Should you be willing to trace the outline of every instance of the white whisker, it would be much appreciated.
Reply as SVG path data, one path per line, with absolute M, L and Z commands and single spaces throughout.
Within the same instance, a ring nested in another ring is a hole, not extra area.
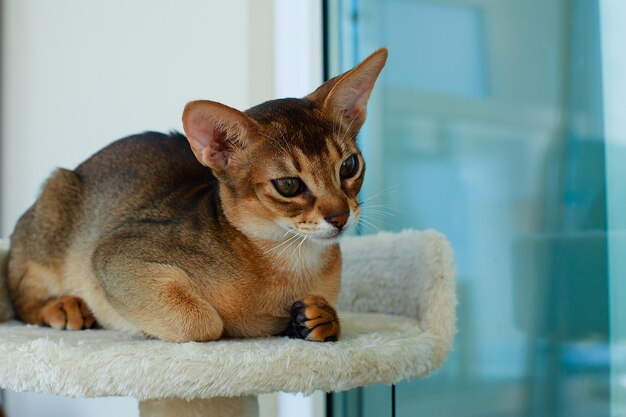
M 282 256 L 282 254 L 296 242 L 299 240 L 297 239 L 293 240 L 293 238 L 290 243 L 284 248 L 283 249 L 277 256 L 278 257 Z M 297 235 L 295 236 L 300 237 L 300 235 Z
M 293 228 L 289 228 L 283 236 L 283 237 L 288 236 L 286 235 L 292 232 L 296 233 L 295 234 L 299 233 L 295 231 L 297 229 Z
M 371 208 L 375 208 L 386 209 L 394 211 L 398 213 L 401 213 L 402 211 L 388 205 L 384 204 L 380 204 L 376 205 L 361 205 L 361 209 L 365 208 L 369 209 Z
M 307 240 L 308 236 L 303 236 L 303 238 L 299 245 L 298 245 L 296 249 L 298 252 L 298 256 L 301 257 L 301 247 L 306 240 Z M 294 252 L 295 254 L 295 249 Z
M 386 194 L 397 191 L 398 186 L 399 187 L 399 183 L 386 188 L 370 196 L 366 199 L 357 204 L 362 205 L 372 200 L 372 199 L 381 197 Z
M 294 234 L 294 235 L 290 237 L 284 241 L 273 247 L 263 252 L 263 254 L 266 254 L 284 245 L 289 242 L 293 242 L 292 241 L 301 236 L 298 234 Z
M 380 227 L 379 229 L 375 224 L 370 222 L 362 217 L 361 218 L 360 220 L 367 225 L 368 225 L 373 228 L 377 231 L 380 231 Z
M 395 214 L 389 212 L 384 210 L 378 209 L 374 209 L 366 207 L 361 207 L 361 212 L 369 214 L 370 213 L 376 215 L 380 215 L 389 217 L 393 217 Z
M 361 220 L 368 222 L 375 226 L 379 225 L 387 227 L 392 227 L 392 228 L 397 226 L 397 224 L 393 222 L 387 221 L 386 220 L 392 220 L 390 219 L 385 218 L 384 219 L 379 217 L 375 219 L 367 216 L 363 216 L 362 215 Z

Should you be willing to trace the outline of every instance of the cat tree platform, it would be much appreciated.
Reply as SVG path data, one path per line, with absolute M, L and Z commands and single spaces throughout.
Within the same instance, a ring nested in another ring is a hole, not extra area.
M 342 328 L 342 339 L 334 343 L 317 343 L 280 337 L 179 344 L 147 339 L 110 330 L 58 331 L 48 328 L 26 325 L 13 321 L 0 325 L 0 387 L 11 390 L 39 392 L 74 397 L 131 396 L 140 399 L 140 416 L 192 416 L 249 417 L 259 414 L 255 395 L 279 391 L 309 394 L 317 390 L 331 392 L 377 383 L 391 384 L 402 380 L 426 376 L 441 365 L 450 350 L 455 330 L 455 273 L 452 250 L 444 235 L 431 231 L 422 232 L 406 231 L 398 234 L 382 233 L 373 236 L 345 238 L 342 244 L 344 261 L 341 293 L 338 303 Z M 8 311 L 6 296 L 0 293 L 0 310 Z M 4 264 L 6 250 L 0 250 L 0 265 Z

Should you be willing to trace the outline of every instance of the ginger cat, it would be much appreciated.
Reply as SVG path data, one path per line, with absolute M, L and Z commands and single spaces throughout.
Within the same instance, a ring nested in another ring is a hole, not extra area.
M 251 337 L 284 334 L 313 341 L 335 341 L 341 330 L 333 305 L 340 289 L 341 256 L 337 238 L 358 221 L 360 210 L 357 198 L 366 170 L 355 138 L 364 121 L 368 99 L 387 57 L 387 51 L 381 48 L 349 72 L 328 81 L 303 99 L 272 100 L 243 112 L 212 101 L 193 101 L 186 106 L 182 118 L 186 135 L 147 133 L 124 138 L 104 148 L 72 171 L 60 168 L 47 180 L 35 204 L 21 217 L 12 235 L 9 265 L 9 291 L 18 317 L 25 322 L 72 330 L 90 328 L 97 323 L 104 327 L 135 332 L 170 341 L 209 341 L 224 337 Z

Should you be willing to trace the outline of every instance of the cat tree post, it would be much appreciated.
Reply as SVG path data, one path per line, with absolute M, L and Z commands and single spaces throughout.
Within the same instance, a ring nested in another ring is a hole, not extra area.
M 374 236 L 346 238 L 342 242 L 343 261 L 342 290 L 337 304 L 342 325 L 342 340 L 332 343 L 318 343 L 280 337 L 222 340 L 206 343 L 172 343 L 109 330 L 59 331 L 46 327 L 28 326 L 16 321 L 0 324 L 0 388 L 78 397 L 130 396 L 139 399 L 141 417 L 258 417 L 257 395 L 279 391 L 310 394 L 316 391 L 334 392 L 371 384 L 391 384 L 407 379 L 427 376 L 442 364 L 451 348 L 455 327 L 456 313 L 455 274 L 452 250 L 444 236 L 435 232 L 406 231 L 398 234 L 382 233 Z M 0 285 L 0 318 L 10 314 L 9 304 Z M 7 250 L 0 241 L 0 275 L 5 273 Z M 7 277 L 0 276 L 0 284 L 4 284 Z
M 195 399 L 190 401 L 178 398 L 139 401 L 140 417 L 176 417 L 180 416 L 189 417 L 258 417 L 259 413 L 258 401 L 256 396 L 248 396 L 244 397 L 219 397 L 207 399 Z

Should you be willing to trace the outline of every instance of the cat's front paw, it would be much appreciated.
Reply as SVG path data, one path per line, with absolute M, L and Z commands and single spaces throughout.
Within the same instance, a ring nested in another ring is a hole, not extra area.
M 339 319 L 335 310 L 323 297 L 315 296 L 308 296 L 301 300 L 297 301 L 292 305 L 291 312 L 291 321 L 286 334 L 291 338 L 299 338 L 311 341 L 321 342 L 336 341 L 339 339 L 340 331 Z

